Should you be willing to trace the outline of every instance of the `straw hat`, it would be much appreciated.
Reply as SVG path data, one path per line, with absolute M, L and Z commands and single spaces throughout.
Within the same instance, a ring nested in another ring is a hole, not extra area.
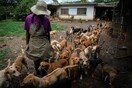
M 37 4 L 31 7 L 31 10 L 34 14 L 39 15 L 50 15 L 51 12 L 47 9 L 47 4 L 43 1 L 38 1 Z

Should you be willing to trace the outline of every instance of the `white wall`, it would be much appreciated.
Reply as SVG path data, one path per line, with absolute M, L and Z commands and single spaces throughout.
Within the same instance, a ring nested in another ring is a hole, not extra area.
M 62 7 L 62 6 L 58 9 L 59 17 L 63 19 L 67 19 L 71 17 L 71 16 L 66 15 L 62 15 L 61 12 L 61 8 L 68 8 L 69 9 L 69 13 L 70 15 L 74 15 L 74 19 L 78 19 L 89 20 L 93 20 L 95 15 L 95 14 L 94 10 L 95 12 L 94 6 L 72 6 Z M 86 15 L 77 15 L 77 8 L 87 8 Z

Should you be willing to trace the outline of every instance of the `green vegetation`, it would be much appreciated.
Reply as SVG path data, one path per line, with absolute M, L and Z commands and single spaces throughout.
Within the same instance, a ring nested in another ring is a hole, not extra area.
M 35 6 L 36 1 L 34 0 L 20 0 L 17 4 L 14 10 L 15 19 L 17 20 L 21 20 L 24 21 L 26 16 L 30 13 L 30 9 L 34 4 Z
M 2 38 L 0 38 L 0 42 L 3 42 L 5 40 Z
M 9 48 L 4 48 L 0 50 L 0 60 L 4 59 L 8 53 L 9 52 Z
M 63 30 L 67 28 L 67 26 L 60 26 L 56 23 L 55 22 L 51 23 L 52 30 L 59 30 L 57 31 Z
M 23 30 L 24 22 L 20 21 L 6 20 L 2 20 L 4 21 L 0 21 L 0 35 L 1 37 L 4 36 L 25 36 L 25 31 L 24 28 Z M 51 23 L 51 26 L 53 30 L 62 30 L 68 28 L 65 26 L 60 26 L 56 23 Z M 25 37 L 22 38 L 24 39 Z
M 24 22 L 17 21 L 7 20 L 3 20 L 5 21 L 0 21 L 0 36 L 20 36 L 24 34 L 25 32 L 23 29 Z

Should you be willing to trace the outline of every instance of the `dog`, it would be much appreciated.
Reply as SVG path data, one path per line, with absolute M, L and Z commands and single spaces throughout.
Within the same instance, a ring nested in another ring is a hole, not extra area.
M 72 54 L 71 55 L 70 59 L 69 60 L 69 64 L 72 65 L 79 65 L 81 62 L 81 58 L 79 56 L 80 51 L 81 53 L 81 49 L 80 48 L 76 48 Z
M 61 47 L 60 50 L 62 51 L 64 48 L 65 47 L 67 46 L 67 40 L 65 38 L 61 41 L 59 42 L 61 43 L 59 43 Z
M 57 30 L 52 30 L 54 31 L 50 31 L 50 35 L 53 36 L 55 36 L 57 34 Z
M 67 51 L 63 51 L 60 55 L 59 59 L 60 57 L 60 59 L 64 59 L 68 60 L 69 58 L 69 52 Z
M 40 78 L 36 76 L 33 76 L 35 75 L 31 73 L 26 76 L 21 84 L 22 85 L 32 84 L 33 85 L 37 88 L 46 88 L 51 85 L 58 81 L 60 81 L 60 80 L 68 78 L 68 72 L 67 74 L 68 69 L 69 69 L 76 66 L 77 65 L 71 65 L 73 66 L 70 65 L 62 68 L 58 68 L 53 71 L 47 75 L 41 78 Z
M 82 70 L 80 78 L 82 81 L 83 77 L 83 73 L 85 75 L 89 74 L 87 72 L 88 68 L 90 68 L 90 61 L 88 57 L 86 57 L 85 52 L 82 50 L 79 54 L 80 60 L 81 58 L 81 62 L 80 66 Z
M 60 59 L 69 59 L 73 50 L 73 48 L 71 44 L 68 44 L 67 47 L 65 47 L 63 51 L 60 55 Z
M 81 42 L 80 41 L 81 37 L 80 34 L 76 34 L 78 35 L 75 35 L 74 40 L 73 38 L 74 47 L 77 48 L 80 44 Z
M 99 63 L 100 64 L 102 61 L 99 57 L 97 53 L 98 52 L 92 52 L 90 60 L 90 71 L 91 69 L 92 78 L 94 78 L 94 76 L 95 70 Z
M 21 55 L 20 56 L 19 55 L 11 66 L 9 66 L 9 68 L 7 70 L 9 74 L 13 75 L 17 77 L 20 76 L 22 69 L 22 67 L 23 63 L 22 63 L 24 59 L 24 57 L 25 56 Z
M 80 43 L 86 47 L 90 46 L 92 43 L 90 39 L 88 40 L 83 41 Z
M 73 36 L 74 34 L 82 31 L 84 29 L 79 27 L 74 28 L 76 27 L 71 27 L 72 32 Z
M 6 75 L 8 74 L 7 70 L 8 68 L 11 64 L 11 60 L 9 59 L 8 58 L 8 63 L 7 67 L 0 71 L 0 81 L 1 79 L 0 84 L 0 88 L 3 88 L 4 84 L 7 80 L 8 76 Z M 7 86 L 9 85 L 7 84 L 6 84 Z
M 36 73 L 34 66 L 34 62 L 27 57 L 25 52 L 23 48 L 22 49 L 22 54 L 18 56 L 11 66 L 8 67 L 7 71 L 10 76 L 13 76 L 18 77 L 23 74 L 26 74 L 28 72 L 32 72 Z
M 112 85 L 115 79 L 117 78 L 118 75 L 118 71 L 113 67 L 111 65 L 109 65 L 103 62 L 101 63 L 101 66 L 102 66 L 102 74 L 103 74 L 103 76 L 105 76 L 105 78 L 104 81 L 107 81 L 109 79 L 109 85 L 112 87 L 113 85 Z M 106 74 L 106 75 L 105 75 Z
M 48 75 L 50 73 L 54 70 L 58 68 L 61 68 L 68 65 L 68 61 L 65 59 L 60 59 L 59 61 L 52 63 L 50 63 L 43 61 L 40 63 L 39 70 L 45 70 L 47 73 Z

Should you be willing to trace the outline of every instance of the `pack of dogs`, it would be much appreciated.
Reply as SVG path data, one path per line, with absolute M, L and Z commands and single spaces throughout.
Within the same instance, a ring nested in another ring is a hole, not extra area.
M 47 73 L 45 74 L 41 74 L 41 76 L 38 76 L 35 70 L 33 61 L 29 58 L 26 55 L 23 48 L 22 49 L 22 54 L 17 57 L 15 61 L 11 64 L 10 58 L 8 61 L 8 66 L 2 70 L 0 72 L 0 80 L 1 78 L 0 84 L 0 88 L 29 88 L 24 86 L 30 85 L 30 88 L 32 84 L 33 88 L 66 88 L 63 86 L 69 84 L 73 81 L 78 79 L 82 81 L 84 76 L 88 75 L 88 70 L 90 70 L 92 79 L 93 78 L 95 78 L 95 71 L 98 65 L 101 65 L 101 69 L 103 79 L 104 77 L 104 82 L 108 80 L 110 86 L 113 87 L 113 83 L 116 78 L 117 78 L 118 74 L 117 70 L 112 66 L 108 64 L 105 63 L 100 57 L 100 51 L 102 47 L 105 42 L 101 44 L 99 44 L 99 40 L 101 32 L 106 29 L 110 28 L 109 24 L 105 23 L 98 23 L 97 26 L 91 25 L 88 26 L 88 29 L 84 29 L 80 27 L 71 27 L 71 30 L 66 31 L 66 37 L 64 37 L 60 40 L 51 40 L 51 44 L 53 52 L 52 51 L 51 57 L 49 61 L 44 61 L 40 62 L 39 71 L 44 71 Z M 54 29 L 50 34 L 54 36 L 58 33 Z M 16 80 L 19 85 L 17 86 L 13 84 L 13 80 Z M 67 40 L 67 38 L 65 38 L 70 36 L 72 36 L 72 41 Z M 3 86 L 6 85 L 6 87 Z M 69 88 L 71 87 L 66 87 Z

